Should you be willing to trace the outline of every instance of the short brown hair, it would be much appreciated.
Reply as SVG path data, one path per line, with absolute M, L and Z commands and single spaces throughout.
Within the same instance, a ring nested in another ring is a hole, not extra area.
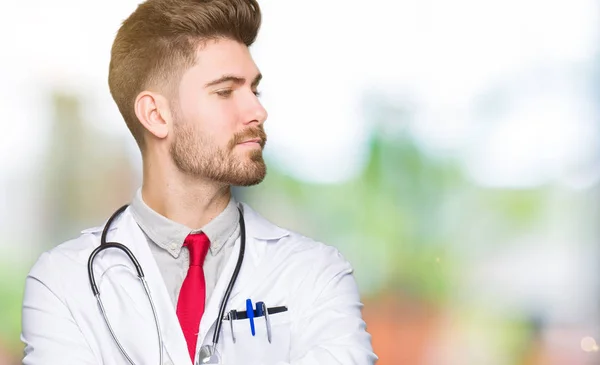
M 179 80 L 184 71 L 195 64 L 197 47 L 203 42 L 226 37 L 249 46 L 254 43 L 261 24 L 261 13 L 257 0 L 147 0 L 139 6 L 122 24 L 117 34 L 112 47 L 108 81 L 111 93 L 128 127 L 139 146 L 143 151 L 144 144 L 143 127 L 135 115 L 134 106 L 135 99 L 141 91 L 154 87 L 172 87 L 174 82 Z

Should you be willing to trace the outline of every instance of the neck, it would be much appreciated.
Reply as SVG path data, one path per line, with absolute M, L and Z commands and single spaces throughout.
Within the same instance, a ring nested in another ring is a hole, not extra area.
M 204 226 L 220 214 L 227 206 L 231 198 L 231 190 L 229 185 L 208 180 L 201 177 L 185 175 L 175 168 L 164 168 L 165 164 L 153 164 L 151 169 L 144 160 L 144 166 L 142 190 L 142 197 L 144 201 L 151 209 L 169 219 L 192 229 L 198 229 Z

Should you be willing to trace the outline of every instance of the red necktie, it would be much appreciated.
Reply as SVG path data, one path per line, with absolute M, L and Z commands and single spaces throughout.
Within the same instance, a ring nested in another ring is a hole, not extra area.
M 208 251 L 210 244 L 208 237 L 204 233 L 192 234 L 187 236 L 183 245 L 188 247 L 190 260 L 187 275 L 183 282 L 178 299 L 176 312 L 187 343 L 188 349 L 192 362 L 194 361 L 198 333 L 200 321 L 205 309 L 205 302 L 206 288 L 205 277 L 202 266 Z

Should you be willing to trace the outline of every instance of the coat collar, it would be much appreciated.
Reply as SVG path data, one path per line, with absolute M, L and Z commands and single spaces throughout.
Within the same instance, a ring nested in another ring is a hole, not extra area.
M 246 233 L 248 237 L 252 237 L 256 239 L 266 241 L 273 240 L 277 240 L 289 235 L 289 231 L 279 227 L 266 219 L 248 205 L 244 203 L 238 203 L 238 205 L 242 210 L 246 224 Z M 131 215 L 129 206 L 122 215 L 118 216 L 109 229 L 109 232 L 118 229 L 123 219 L 123 215 Z M 81 233 L 101 233 L 108 220 L 106 220 L 102 225 L 82 230 Z
M 245 203 L 239 203 L 239 205 L 242 209 L 246 223 L 247 236 L 260 240 L 278 240 L 290 234 L 290 232 L 282 228 L 281 228 L 267 220 Z
M 270 244 L 278 242 L 278 240 L 290 234 L 288 230 L 279 227 L 269 221 L 245 203 L 238 203 L 238 206 L 242 211 L 245 223 L 247 242 L 256 241 L 258 244 L 247 244 L 246 248 L 251 255 L 255 264 L 258 264 L 260 257 L 266 248 L 259 243 L 266 243 Z M 129 206 L 121 215 L 115 218 L 109 229 L 109 236 L 116 235 L 115 240 L 119 242 L 120 236 L 117 230 L 125 228 L 135 229 L 141 231 L 135 222 L 129 208 Z M 96 234 L 100 234 L 108 220 L 108 218 L 102 225 L 86 229 L 80 232 L 84 234 L 89 233 Z M 130 244 L 125 243 L 128 247 L 132 248 Z M 126 226 L 131 223 L 133 223 L 131 227 Z

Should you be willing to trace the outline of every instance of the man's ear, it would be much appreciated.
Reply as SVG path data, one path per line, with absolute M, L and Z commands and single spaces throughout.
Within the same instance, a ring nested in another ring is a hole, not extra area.
M 136 98 L 134 105 L 135 113 L 140 123 L 144 126 L 146 130 L 157 138 L 162 139 L 167 137 L 169 130 L 169 125 L 171 122 L 171 114 L 169 109 L 167 100 L 162 95 L 149 91 L 142 91 Z

